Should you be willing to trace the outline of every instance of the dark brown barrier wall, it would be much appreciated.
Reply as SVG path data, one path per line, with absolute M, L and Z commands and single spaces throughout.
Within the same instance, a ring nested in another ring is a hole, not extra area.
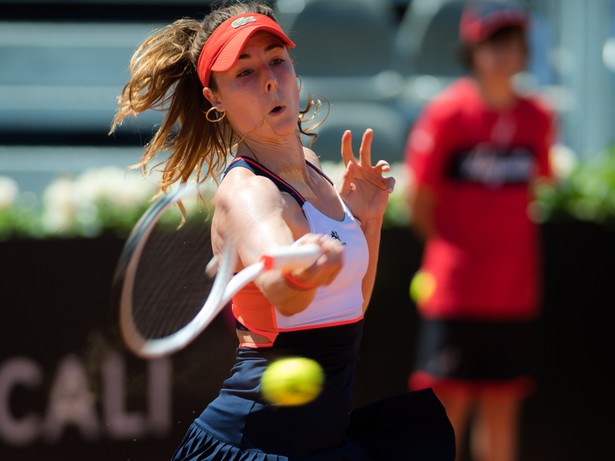
M 32 460 L 145 461 L 168 460 L 190 422 L 216 394 L 231 365 L 235 344 L 228 319 L 222 314 L 195 343 L 171 358 L 154 361 L 139 360 L 124 351 L 116 337 L 115 320 L 110 305 L 113 270 L 123 243 L 119 238 L 14 240 L 0 242 L 2 273 L 0 281 L 0 303 L 3 315 L 0 327 L 0 459 L 13 461 Z M 587 224 L 571 223 L 544 225 L 545 304 L 538 355 L 540 365 L 538 392 L 528 401 L 524 415 L 522 459 L 526 461 L 605 459 L 610 455 L 607 443 L 615 429 L 612 368 L 612 313 L 614 306 L 615 232 Z M 377 285 L 367 319 L 355 397 L 355 405 L 404 391 L 413 360 L 416 319 L 415 308 L 408 296 L 408 283 L 419 263 L 422 248 L 408 229 L 384 230 Z

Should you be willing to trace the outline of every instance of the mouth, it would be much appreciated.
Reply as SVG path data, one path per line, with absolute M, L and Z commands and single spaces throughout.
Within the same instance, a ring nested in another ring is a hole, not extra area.
M 273 108 L 270 112 L 270 115 L 278 115 L 284 112 L 285 108 L 284 106 L 278 105 L 274 107 Z

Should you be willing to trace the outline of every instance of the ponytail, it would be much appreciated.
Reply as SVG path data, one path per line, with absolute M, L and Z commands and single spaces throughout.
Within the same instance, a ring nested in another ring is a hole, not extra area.
M 140 168 L 147 174 L 146 167 L 159 151 L 171 151 L 170 156 L 162 162 L 157 163 L 155 167 L 165 164 L 162 169 L 161 192 L 177 181 L 186 182 L 195 171 L 201 180 L 218 171 L 223 166 L 227 149 L 221 142 L 227 129 L 206 122 L 204 114 L 211 106 L 203 96 L 195 65 L 200 50 L 195 47 L 195 37 L 202 32 L 202 23 L 192 19 L 181 19 L 153 33 L 137 48 L 130 61 L 130 78 L 118 98 L 118 108 L 109 134 L 113 134 L 127 116 L 135 116 L 149 109 L 166 113 L 162 123 L 146 146 L 145 151 L 140 160 L 133 168 Z M 206 164 L 204 177 L 202 173 Z

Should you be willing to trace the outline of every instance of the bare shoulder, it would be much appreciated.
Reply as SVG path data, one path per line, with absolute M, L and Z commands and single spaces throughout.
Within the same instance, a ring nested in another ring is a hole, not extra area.
M 221 181 L 215 196 L 212 230 L 216 245 L 229 238 L 238 243 L 238 250 L 244 264 L 252 262 L 271 246 L 291 244 L 294 239 L 306 232 L 307 224 L 301 212 L 301 207 L 286 193 L 281 192 L 273 181 L 266 177 L 258 175 L 245 168 L 232 168 Z
M 284 202 L 276 186 L 267 178 L 257 175 L 245 168 L 232 168 L 225 176 L 219 185 L 214 198 L 214 211 L 212 225 L 212 238 L 215 246 L 220 247 L 223 241 L 229 238 L 236 242 L 241 242 L 256 251 L 259 247 L 253 239 L 255 235 L 261 235 L 257 228 L 266 224 L 274 216 L 282 214 L 278 211 L 284 207 Z
M 305 159 L 315 166 L 316 166 L 321 169 L 321 165 L 320 160 L 317 154 L 312 150 L 310 148 L 304 147 L 303 150 Z
M 239 213 L 245 212 L 248 208 L 253 209 L 265 209 L 275 205 L 281 201 L 280 192 L 272 181 L 265 177 L 255 174 L 251 171 L 245 168 L 232 168 L 220 183 L 215 196 L 215 205 L 217 209 L 222 208 L 229 212 L 233 210 Z

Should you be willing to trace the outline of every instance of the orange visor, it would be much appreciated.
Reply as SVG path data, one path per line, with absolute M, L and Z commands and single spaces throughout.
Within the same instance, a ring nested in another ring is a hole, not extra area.
M 248 39 L 257 31 L 266 31 L 280 38 L 285 46 L 295 48 L 294 43 L 274 20 L 265 15 L 253 13 L 237 15 L 228 19 L 215 29 L 204 45 L 198 61 L 197 70 L 199 78 L 204 87 L 209 86 L 212 71 L 222 72 L 231 68 L 237 61 Z

